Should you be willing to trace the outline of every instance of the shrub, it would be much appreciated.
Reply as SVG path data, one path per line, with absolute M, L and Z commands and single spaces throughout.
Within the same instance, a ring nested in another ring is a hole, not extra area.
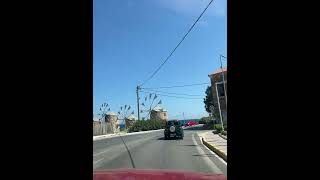
M 215 129 L 219 132 L 221 132 L 222 128 L 221 124 L 215 124 L 214 126 L 214 130 Z
M 225 136 L 227 136 L 227 131 L 222 131 L 221 134 Z
M 223 131 L 222 130 L 222 125 L 220 124 L 216 124 L 212 127 L 215 129 L 219 132 Z M 225 131 L 226 129 L 227 131 L 227 126 L 226 125 L 223 126 Z
M 128 130 L 128 132 L 135 132 L 142 131 L 155 130 L 164 128 L 165 124 L 165 122 L 161 120 L 137 120 Z
M 206 124 L 206 121 L 204 120 L 199 120 L 199 124 Z
M 206 130 L 210 129 L 213 129 L 213 121 L 207 121 L 205 125 L 204 123 L 203 129 L 208 129 Z
M 210 117 L 202 117 L 201 119 L 200 117 L 199 124 L 206 124 L 211 121 L 212 121 L 212 118 Z

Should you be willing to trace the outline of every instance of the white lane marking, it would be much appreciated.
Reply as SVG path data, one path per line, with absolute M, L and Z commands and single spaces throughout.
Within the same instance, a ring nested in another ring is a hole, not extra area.
M 94 162 L 92 163 L 95 164 L 96 164 L 102 160 L 104 160 L 104 158 L 98 160 Z
M 93 156 L 97 156 L 106 152 L 110 150 L 108 148 L 107 150 L 94 154 L 93 155 Z
M 223 173 L 209 158 L 209 157 L 204 156 L 204 158 L 203 158 L 206 163 L 211 170 L 213 172 L 219 174 L 223 174 Z M 205 154 L 205 153 L 198 145 L 198 144 L 195 139 L 194 134 L 192 134 L 192 140 L 193 142 L 196 146 L 197 151 L 201 154 Z
M 210 154 L 214 155 L 216 158 L 220 160 L 223 164 L 227 166 L 227 162 L 223 160 L 223 159 L 213 152 L 211 151 L 213 150 L 211 150 L 206 146 L 202 143 L 205 148 L 210 152 Z M 201 138 L 200 141 L 202 142 Z

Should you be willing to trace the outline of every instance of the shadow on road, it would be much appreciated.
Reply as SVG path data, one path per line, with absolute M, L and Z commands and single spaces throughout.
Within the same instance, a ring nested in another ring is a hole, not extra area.
M 159 140 L 163 140 L 165 141 L 170 140 L 168 141 L 173 140 L 181 140 L 183 139 L 175 138 L 164 139 L 164 137 L 160 137 L 160 138 L 157 139 Z
M 216 157 L 214 155 L 210 154 L 195 154 L 191 156 L 205 157 Z

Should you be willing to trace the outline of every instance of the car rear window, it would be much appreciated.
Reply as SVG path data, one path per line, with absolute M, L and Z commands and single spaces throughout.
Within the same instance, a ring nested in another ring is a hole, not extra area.
M 168 121 L 168 125 L 171 125 L 169 126 L 174 125 L 179 125 L 179 122 L 177 121 Z

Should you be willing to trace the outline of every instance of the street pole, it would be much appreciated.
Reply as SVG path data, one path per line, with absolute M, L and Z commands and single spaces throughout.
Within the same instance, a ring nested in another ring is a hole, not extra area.
M 219 100 L 220 102 L 218 92 L 217 83 L 215 83 L 216 87 L 216 92 L 218 103 L 219 112 L 221 124 L 222 126 L 222 131 L 224 131 L 223 123 L 221 111 L 220 104 Z
M 139 101 L 139 91 L 140 87 L 138 85 L 136 88 L 137 102 L 138 116 L 138 120 L 140 120 L 140 114 Z
M 223 84 L 224 90 L 225 100 L 226 108 L 227 110 L 227 95 L 225 85 L 224 73 L 222 67 L 222 62 L 221 57 L 227 58 L 225 56 L 221 55 L 220 56 L 220 61 L 221 67 L 220 65 L 223 80 Z

